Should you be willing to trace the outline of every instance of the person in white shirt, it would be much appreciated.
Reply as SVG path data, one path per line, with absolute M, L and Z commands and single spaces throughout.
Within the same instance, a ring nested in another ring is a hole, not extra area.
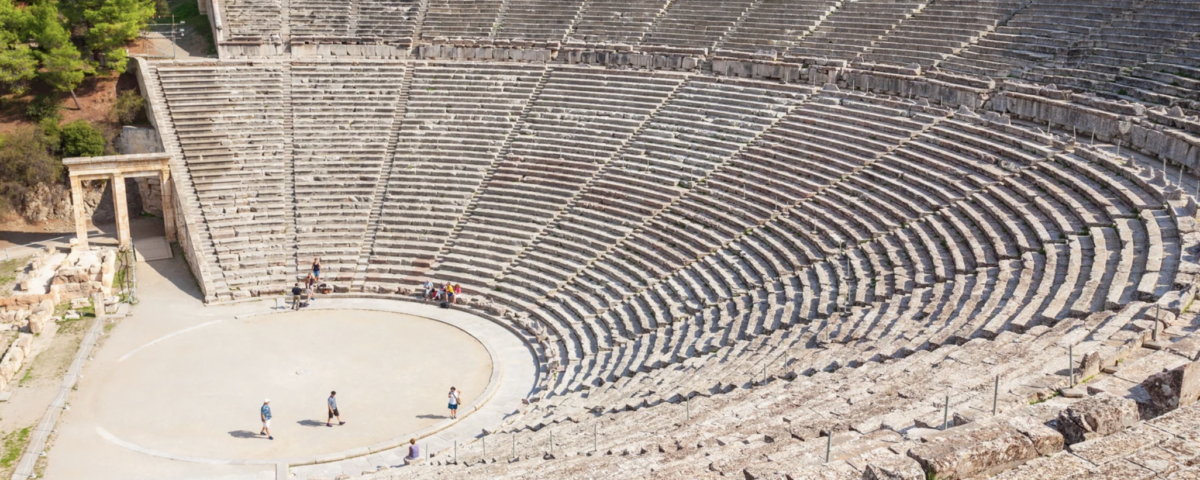
M 461 393 L 460 391 L 457 391 L 455 387 L 451 387 L 448 396 L 448 407 L 450 411 L 450 419 L 457 419 L 457 410 L 459 405 Z

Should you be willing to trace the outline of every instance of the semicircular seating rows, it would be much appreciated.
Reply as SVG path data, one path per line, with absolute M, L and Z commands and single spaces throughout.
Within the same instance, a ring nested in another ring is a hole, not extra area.
M 685 74 L 522 64 L 446 62 L 293 62 L 153 64 L 156 90 L 170 115 L 167 146 L 180 152 L 192 190 L 185 200 L 202 214 L 213 250 L 200 253 L 231 291 L 276 290 L 320 255 L 333 282 L 360 282 L 371 291 L 407 290 L 425 278 L 463 283 L 480 312 L 516 326 L 537 344 L 547 375 L 536 403 L 504 428 L 524 432 L 620 412 L 621 443 L 635 443 L 657 411 L 690 398 L 707 398 L 711 421 L 694 424 L 700 438 L 745 431 L 752 419 L 778 430 L 780 417 L 734 413 L 758 407 L 752 397 L 808 406 L 789 422 L 818 432 L 841 426 L 861 435 L 936 424 L 942 387 L 955 389 L 956 412 L 979 410 L 988 399 L 977 390 L 1001 374 L 1006 405 L 1049 394 L 1065 381 L 1054 361 L 1069 342 L 1116 348 L 1142 337 L 1152 303 L 1176 290 L 1181 264 L 1196 262 L 1180 234 L 1187 207 L 1170 199 L 1170 184 L 1112 145 L 1078 143 L 1005 117 L 930 106 L 927 102 L 854 91 Z M 917 371 L 939 388 L 910 388 Z M 876 388 L 843 392 L 865 375 Z M 762 383 L 780 391 L 742 388 Z M 880 401 L 890 395 L 909 408 Z
M 535 349 L 542 373 L 529 404 L 486 433 L 511 435 L 523 460 L 501 465 L 472 442 L 452 462 L 443 451 L 430 465 L 379 475 L 383 479 L 415 476 L 589 478 L 599 472 L 661 472 L 675 479 L 739 474 L 747 478 L 859 478 L 877 465 L 905 465 L 915 431 L 991 420 L 993 397 L 1004 419 L 1049 419 L 1073 400 L 1055 396 L 1083 366 L 1066 354 L 1093 355 L 1108 369 L 1087 380 L 1088 390 L 1136 398 L 1140 382 L 1159 370 L 1187 363 L 1196 319 L 1188 312 L 1200 250 L 1194 199 L 1181 192 L 1183 172 L 1151 151 L 1084 137 L 1098 128 L 1075 116 L 1050 127 L 988 103 L 973 108 L 909 94 L 884 94 L 840 86 L 735 78 L 710 73 L 711 59 L 725 56 L 811 64 L 812 59 L 865 61 L 1058 84 L 1112 98 L 1173 106 L 1181 121 L 1196 108 L 1200 5 L 1186 0 L 1092 1 L 666 0 L 661 4 L 623 0 L 453 0 L 360 2 L 226 0 L 227 39 L 336 45 L 368 39 L 405 48 L 444 41 L 482 45 L 618 46 L 632 52 L 693 52 L 708 60 L 692 71 L 648 70 L 549 62 L 310 57 L 143 63 L 146 86 L 180 192 L 192 262 L 210 300 L 227 301 L 275 294 L 306 273 L 314 256 L 339 293 L 410 299 L 425 279 L 463 284 L 463 307 L 511 327 Z M 1160 320 L 1169 349 L 1144 349 Z M 1096 475 L 1100 462 L 1071 471 Z M 395 12 L 363 23 L 365 12 Z

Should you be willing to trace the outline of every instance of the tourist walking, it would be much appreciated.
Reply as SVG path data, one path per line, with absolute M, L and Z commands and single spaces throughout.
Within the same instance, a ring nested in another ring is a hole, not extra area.
M 313 262 L 312 267 L 312 275 L 318 279 L 320 278 L 320 271 L 321 267 L 320 262 L 320 258 L 316 257 Z
M 301 288 L 299 283 L 297 281 L 291 291 L 292 295 L 292 310 L 298 310 L 302 301 L 303 297 L 304 290 Z
M 456 388 L 452 386 L 450 389 L 448 396 L 448 407 L 450 411 L 450 419 L 457 419 L 457 411 L 459 404 L 460 400 L 461 392 L 456 390 Z
M 273 437 L 270 432 L 270 421 L 272 417 L 272 414 L 270 406 L 270 398 L 264 400 L 264 402 L 260 410 L 260 418 L 262 422 L 262 430 L 260 431 L 260 435 L 267 435 L 269 440 L 273 440 Z
M 327 422 L 327 427 L 332 427 L 331 421 L 336 417 L 339 422 L 339 425 L 343 425 L 346 423 L 340 419 L 340 414 L 337 406 L 336 395 L 336 391 L 331 391 L 330 395 L 327 400 L 328 415 Z

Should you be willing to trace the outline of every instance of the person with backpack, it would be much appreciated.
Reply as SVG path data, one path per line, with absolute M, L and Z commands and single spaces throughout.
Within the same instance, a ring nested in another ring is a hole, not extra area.
M 450 411 L 450 419 L 457 419 L 457 411 L 459 404 L 461 396 L 461 392 L 456 390 L 456 388 L 452 386 L 450 389 L 448 397 L 448 407 Z

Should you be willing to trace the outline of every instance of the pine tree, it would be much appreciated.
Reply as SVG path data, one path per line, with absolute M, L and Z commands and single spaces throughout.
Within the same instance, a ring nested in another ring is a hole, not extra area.
M 147 22 L 155 13 L 155 0 L 95 0 L 92 7 L 82 12 L 88 26 L 85 38 L 89 49 L 100 57 L 104 66 L 118 72 L 125 72 L 127 60 L 125 45 L 137 38 L 139 31 L 144 28 Z

